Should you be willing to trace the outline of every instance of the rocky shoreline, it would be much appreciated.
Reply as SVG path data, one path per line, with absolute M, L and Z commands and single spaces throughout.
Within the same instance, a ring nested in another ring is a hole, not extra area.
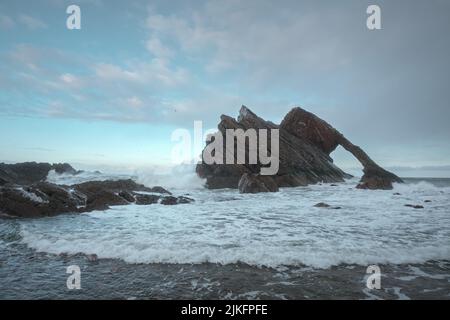
M 52 170 L 60 174 L 64 173 L 75 175 L 81 173 L 68 164 L 31 163 L 7 164 L 0 164 L 0 216 L 30 218 L 53 216 L 65 213 L 80 213 L 98 210 L 107 210 L 110 206 L 131 204 L 142 205 L 160 204 L 167 205 L 185 204 L 195 201 L 190 198 L 182 196 L 176 197 L 169 191 L 159 186 L 149 188 L 130 179 L 113 181 L 93 181 L 70 185 L 58 185 L 45 181 L 48 173 Z

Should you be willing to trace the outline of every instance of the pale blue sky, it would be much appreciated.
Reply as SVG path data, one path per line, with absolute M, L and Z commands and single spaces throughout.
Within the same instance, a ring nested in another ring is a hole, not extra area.
M 172 146 L 171 133 L 176 127 L 192 128 L 194 120 L 202 120 L 206 128 L 215 127 L 221 114 L 237 115 L 240 105 L 245 104 L 263 117 L 278 122 L 294 106 L 299 105 L 323 117 L 384 166 L 444 166 L 450 164 L 450 89 L 450 39 L 450 1 L 298 1 L 238 0 L 204 1 L 130 1 L 0 0 L 0 161 L 43 161 L 80 163 L 98 165 L 148 166 L 168 162 Z M 368 31 L 365 23 L 367 5 L 377 2 L 382 8 L 382 31 Z M 70 31 L 66 27 L 66 6 L 78 3 L 82 13 L 82 29 Z M 355 166 L 355 160 L 338 150 L 334 155 L 337 163 L 343 167 Z

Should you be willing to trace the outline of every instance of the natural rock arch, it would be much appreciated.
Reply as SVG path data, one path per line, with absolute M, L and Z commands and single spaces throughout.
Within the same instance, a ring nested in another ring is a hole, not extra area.
M 341 133 L 325 121 L 313 114 L 301 108 L 298 107 L 293 109 L 289 112 L 281 123 L 280 127 L 284 128 L 297 136 L 297 137 L 306 139 L 320 148 L 329 155 L 335 150 L 338 145 L 342 146 L 346 150 L 352 154 L 362 165 L 364 174 L 359 185 L 356 187 L 366 189 L 392 189 L 392 182 L 404 182 L 394 174 L 382 168 L 371 159 L 360 147 L 355 145 L 350 141 Z
M 350 176 L 333 164 L 330 154 L 340 145 L 349 152 L 362 164 L 364 174 L 357 187 L 365 189 L 392 189 L 392 182 L 402 182 L 402 180 L 394 174 L 380 167 L 359 147 L 350 142 L 347 138 L 325 121 L 305 110 L 298 107 L 291 110 L 279 125 L 263 120 L 246 107 L 242 106 L 237 120 L 225 115 L 221 115 L 221 121 L 218 126 L 219 131 L 225 136 L 225 130 L 240 128 L 246 130 L 250 128 L 259 129 L 280 129 L 280 169 L 276 175 L 264 177 L 265 183 L 281 187 L 295 187 L 320 182 L 340 182 Z M 224 188 L 238 188 L 238 186 L 260 185 L 260 182 L 252 184 L 251 179 L 258 180 L 259 165 L 239 165 L 213 164 L 199 163 L 196 169 L 198 175 L 206 180 L 206 186 L 211 189 Z M 253 192 L 255 191 L 242 187 L 240 192 Z M 244 175 L 246 183 L 238 183 Z

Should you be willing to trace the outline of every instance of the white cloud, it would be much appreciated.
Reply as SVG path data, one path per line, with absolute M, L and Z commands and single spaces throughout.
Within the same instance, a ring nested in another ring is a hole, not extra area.
M 94 67 L 96 75 L 101 79 L 107 81 L 116 80 L 137 81 L 141 78 L 136 72 L 122 69 L 121 67 L 112 64 L 100 63 Z
M 146 43 L 146 47 L 149 52 L 153 54 L 156 58 L 160 58 L 162 59 L 166 58 L 170 58 L 174 56 L 174 51 L 172 50 L 168 47 L 162 44 L 159 38 L 152 36 Z
M 26 14 L 20 14 L 18 18 L 19 23 L 20 23 L 24 25 L 29 29 L 32 30 L 43 29 L 47 28 L 47 24 L 46 24 L 42 21 L 39 19 Z
M 7 69 L 2 78 L 2 89 L 16 92 L 22 88 L 27 87 L 27 95 L 36 97 L 30 107 L 21 106 L 4 108 L 0 111 L 20 113 L 24 111 L 29 114 L 60 117 L 122 121 L 120 122 L 162 121 L 161 102 L 163 97 L 185 87 L 189 82 L 189 73 L 182 68 L 170 65 L 168 61 L 154 58 L 149 61 L 134 60 L 124 61 L 123 65 L 107 63 L 100 63 L 90 60 L 80 61 L 78 56 L 61 50 L 22 44 L 14 47 L 6 56 L 9 62 L 2 67 Z M 77 74 L 70 72 L 60 73 L 60 70 L 67 70 L 67 65 L 84 72 Z M 20 102 L 11 102 L 18 105 Z M 49 104 L 48 99 L 53 99 Z
M 37 66 L 40 62 L 43 56 L 42 51 L 30 45 L 20 44 L 15 47 L 10 53 L 9 55 L 12 60 L 25 66 L 32 70 L 36 71 L 38 68 Z
M 62 75 L 61 75 L 60 79 L 64 82 L 70 84 L 74 83 L 76 81 L 76 77 L 71 74 L 67 73 Z
M 139 41 L 141 52 L 136 52 L 132 44 L 120 52 L 103 51 L 99 59 L 86 56 L 86 60 L 74 66 L 75 57 L 30 46 L 20 46 L 15 52 L 14 73 L 2 72 L 2 88 L 27 89 L 27 95 L 44 99 L 52 94 L 67 95 L 83 102 L 74 107 L 69 98 L 57 111 L 58 116 L 125 121 L 155 121 L 190 125 L 194 119 L 203 119 L 213 125 L 217 124 L 220 114 L 235 115 L 241 104 L 246 104 L 263 117 L 276 121 L 293 105 L 299 104 L 327 119 L 350 138 L 355 137 L 365 144 L 370 138 L 381 143 L 386 141 L 403 143 L 427 136 L 448 137 L 449 93 L 445 86 L 449 83 L 449 40 L 441 33 L 448 28 L 449 20 L 441 3 L 428 10 L 425 3 L 417 2 L 410 4 L 411 9 L 406 13 L 401 2 L 386 2 L 383 30 L 378 33 L 368 32 L 365 26 L 365 1 L 326 2 L 284 0 L 281 6 L 278 2 L 263 0 L 211 0 L 180 5 L 162 4 L 163 10 L 153 9 L 145 19 L 146 33 Z M 61 70 L 82 71 L 61 75 Z M 8 64 L 2 64 L 1 71 L 10 70 Z M 141 35 L 142 29 L 136 29 L 135 37 Z M 124 52 L 130 52 L 130 56 L 124 58 Z
M 82 85 L 82 80 L 78 77 L 70 73 L 65 73 L 60 76 L 59 79 L 62 83 L 64 85 L 69 87 L 80 88 Z
M 150 10 L 146 25 L 152 35 L 152 39 L 156 38 L 154 45 L 165 43 L 164 50 L 172 51 L 181 50 L 182 54 L 200 63 L 204 67 L 204 71 L 220 75 L 224 72 L 240 72 L 245 66 L 245 72 L 239 81 L 263 90 L 268 85 L 273 86 L 275 78 L 280 86 L 292 85 L 292 79 L 299 79 L 298 75 L 313 72 L 317 74 L 333 72 L 342 68 L 350 63 L 349 57 L 353 48 L 347 44 L 352 35 L 346 31 L 353 21 L 345 18 L 345 8 L 341 9 L 332 6 L 336 11 L 329 10 L 326 5 L 317 5 L 317 10 L 311 10 L 308 5 L 303 5 L 295 1 L 287 1 L 281 6 L 275 1 L 257 0 L 240 1 L 231 0 L 227 1 L 209 1 L 189 10 L 175 12 L 165 15 Z M 173 47 L 167 46 L 169 42 Z
M 188 71 L 180 67 L 172 68 L 166 60 L 154 58 L 149 62 L 135 61 L 129 62 L 126 68 L 117 65 L 101 63 L 94 66 L 95 73 L 99 80 L 107 82 L 116 81 L 123 81 L 147 86 L 166 87 L 175 87 L 186 83 L 189 77 Z
M 15 25 L 15 24 L 14 20 L 10 17 L 6 15 L 0 15 L 0 29 L 10 29 L 14 27 Z
M 143 103 L 141 99 L 135 96 L 134 96 L 132 97 L 131 97 L 126 100 L 127 104 L 129 107 L 138 109 L 142 107 L 143 105 Z

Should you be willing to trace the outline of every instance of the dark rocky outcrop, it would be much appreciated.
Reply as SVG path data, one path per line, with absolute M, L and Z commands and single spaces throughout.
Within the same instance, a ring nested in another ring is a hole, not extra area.
M 156 187 L 153 187 L 149 189 L 150 191 L 151 192 L 165 194 L 172 195 L 172 193 L 162 187 L 158 186 L 154 186 Z
M 148 205 L 158 203 L 161 197 L 157 195 L 141 194 L 137 194 L 134 196 L 136 200 L 136 204 L 141 205 Z
M 329 204 L 322 202 L 315 204 L 314 207 L 323 208 L 329 208 L 330 206 Z
M 51 168 L 53 171 L 54 169 L 57 174 L 70 174 L 75 175 L 80 173 L 83 171 L 75 170 L 70 164 L 66 163 L 61 163 L 63 164 L 53 164 Z
M 177 204 L 177 200 L 178 201 L 176 197 L 170 196 L 169 197 L 165 197 L 161 200 L 161 204 L 166 205 L 173 205 Z
M 136 197 L 131 193 L 127 191 L 120 191 L 118 194 L 119 196 L 125 200 L 130 203 L 132 203 L 136 201 Z
M 129 178 L 128 180 L 106 181 L 91 181 L 71 186 L 76 192 L 85 196 L 86 200 L 84 211 L 101 210 L 109 209 L 109 206 L 118 205 L 123 205 L 131 203 L 144 204 L 151 204 L 144 201 L 137 201 L 136 196 L 141 196 L 135 192 L 154 192 L 152 188 L 145 187 L 144 185 L 138 184 Z M 164 188 L 159 187 L 164 193 L 169 193 Z
M 178 197 L 177 198 L 177 203 L 175 204 L 186 204 L 190 203 L 194 201 L 193 199 L 185 196 L 180 196 Z
M 32 218 L 40 217 L 53 216 L 65 213 L 77 213 L 88 212 L 96 210 L 105 210 L 114 205 L 126 205 L 132 203 L 139 205 L 147 205 L 156 203 L 169 204 L 176 204 L 189 203 L 194 200 L 186 197 L 173 197 L 170 192 L 161 187 L 148 188 L 131 180 L 120 180 L 116 181 L 92 181 L 70 186 L 58 185 L 46 182 L 39 182 L 29 185 L 21 185 L 9 183 L 0 187 L 0 214 L 5 216 Z
M 410 207 L 416 209 L 424 209 L 424 206 L 420 205 L 418 205 L 406 204 L 405 207 Z
M 0 186 L 2 186 L 8 183 L 8 181 L 0 177 Z
M 0 185 L 12 184 L 23 185 L 29 185 L 46 180 L 48 173 L 52 170 L 60 174 L 64 173 L 73 174 L 77 174 L 81 172 L 74 169 L 73 167 L 66 163 L 62 164 L 36 163 L 37 162 L 25 162 L 27 163 L 8 164 L 0 163 Z
M 314 207 L 321 208 L 335 209 L 336 210 L 342 209 L 342 207 L 338 206 L 333 207 L 326 203 L 322 202 L 315 204 Z
M 6 215 L 18 217 L 38 217 L 53 216 L 59 214 L 78 211 L 79 206 L 84 206 L 85 201 L 82 195 L 75 194 L 68 189 L 60 186 L 44 182 L 31 186 L 9 186 L 0 188 L 0 212 Z
M 244 173 L 241 178 L 238 184 L 238 188 L 241 193 L 248 193 L 271 192 L 275 192 L 279 191 L 278 186 L 274 179 L 270 176 L 265 176 L 254 174 Z
M 295 108 L 290 111 L 279 125 L 263 120 L 243 105 L 241 109 L 237 120 L 222 114 L 218 128 L 224 138 L 224 163 L 225 163 L 226 129 L 279 129 L 279 172 L 271 177 L 278 187 L 290 187 L 303 186 L 320 182 L 341 182 L 350 176 L 334 165 L 330 154 L 340 145 L 355 156 L 363 166 L 364 174 L 357 188 L 374 189 L 392 189 L 392 182 L 403 182 L 397 176 L 381 168 L 360 148 L 354 145 L 339 132 L 326 122 L 313 114 L 300 108 Z M 246 174 L 252 176 L 259 174 L 262 164 L 206 164 L 204 161 L 197 165 L 196 171 L 199 177 L 206 179 L 206 187 L 211 189 L 226 188 L 239 188 L 241 178 Z M 258 192 L 267 191 L 264 187 Z M 268 143 L 268 150 L 270 155 L 270 143 Z M 246 151 L 248 156 L 248 145 Z M 245 178 L 243 182 L 249 179 Z
M 87 254 L 86 257 L 87 261 L 90 262 L 97 262 L 98 260 L 98 256 L 95 254 Z
M 134 180 L 128 179 L 126 180 L 100 181 L 91 181 L 78 184 L 73 186 L 74 189 L 85 194 L 89 197 L 90 196 L 94 196 L 100 190 L 116 193 L 120 193 L 122 191 L 139 191 L 152 192 L 152 189 L 145 186 L 141 184 L 137 184 Z

